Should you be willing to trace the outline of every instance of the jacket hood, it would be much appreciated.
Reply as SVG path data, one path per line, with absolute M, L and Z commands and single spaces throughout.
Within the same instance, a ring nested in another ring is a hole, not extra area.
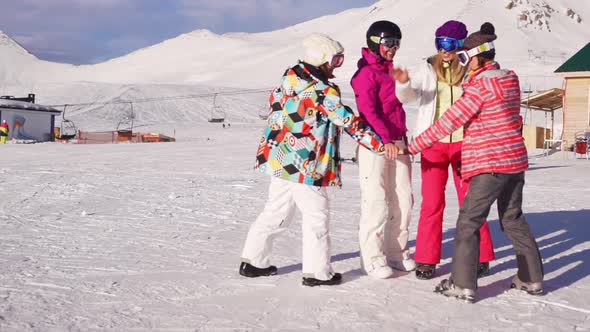
M 503 93 L 495 93 L 496 98 L 500 100 L 511 100 L 515 99 L 520 100 L 520 86 L 518 77 L 514 71 L 510 70 L 500 69 L 499 63 L 493 62 L 481 68 L 473 74 L 472 80 L 482 80 L 486 81 L 485 85 L 491 88 L 492 91 L 500 91 Z M 506 82 L 513 82 L 507 85 Z
M 303 62 L 299 62 L 298 64 L 286 71 L 282 78 L 281 84 L 284 90 L 290 95 L 294 94 L 298 95 L 311 86 L 321 81 L 326 85 L 330 85 L 330 84 L 324 74 L 318 68 Z
M 362 48 L 361 52 L 362 56 L 359 60 L 357 64 L 358 69 L 359 69 L 368 65 L 387 66 L 391 63 L 386 61 L 383 58 L 375 54 L 367 48 Z
M 500 69 L 500 65 L 496 62 L 495 61 L 487 64 L 481 67 L 476 70 L 471 72 L 467 72 L 466 77 L 467 77 L 467 81 L 470 81 L 477 78 L 481 76 L 481 74 L 487 71 L 492 70 L 498 70 Z

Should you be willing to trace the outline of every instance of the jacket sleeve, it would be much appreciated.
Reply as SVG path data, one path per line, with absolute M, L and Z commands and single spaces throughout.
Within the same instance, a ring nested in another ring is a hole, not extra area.
M 392 140 L 389 135 L 385 122 L 381 119 L 379 114 L 377 114 L 377 103 L 378 95 L 377 86 L 375 80 L 368 76 L 372 74 L 368 71 L 362 70 L 357 73 L 357 75 L 351 82 L 355 95 L 358 110 L 367 122 L 381 138 L 383 143 L 386 144 L 392 142 Z
M 426 78 L 426 74 L 425 69 L 428 70 L 428 67 L 426 67 L 417 72 L 413 75 L 410 75 L 408 82 L 404 83 L 396 82 L 396 96 L 403 104 L 415 101 L 419 99 L 424 89 L 424 83 Z
M 344 128 L 345 132 L 354 140 L 360 145 L 366 148 L 375 153 L 379 154 L 383 154 L 385 149 L 382 141 L 380 137 L 375 133 L 371 127 L 367 125 L 365 121 L 361 117 L 355 116 L 350 126 Z
M 461 98 L 456 101 L 446 112 L 425 131 L 414 139 L 414 141 L 407 147 L 410 153 L 415 154 L 426 148 L 430 147 L 436 142 L 453 132 L 464 125 L 481 111 L 481 107 L 483 103 L 482 92 L 477 84 L 472 86 L 464 86 L 464 92 Z
M 354 140 L 359 144 L 368 149 L 376 153 L 383 153 L 384 149 L 381 139 L 360 117 L 355 115 L 351 108 L 342 104 L 339 93 L 336 89 L 330 87 L 325 95 L 323 101 L 319 106 L 319 110 L 328 117 L 328 118 L 335 126 L 343 127 L 345 132 Z
M 353 120 L 356 117 L 350 108 L 342 104 L 340 96 L 338 90 L 332 87 L 328 87 L 323 93 L 322 99 L 317 106 L 319 111 L 323 114 L 335 125 L 339 127 L 347 127 L 351 125 Z

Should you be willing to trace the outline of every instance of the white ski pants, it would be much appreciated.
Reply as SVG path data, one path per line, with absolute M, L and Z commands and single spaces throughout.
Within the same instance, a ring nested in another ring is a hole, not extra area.
M 413 199 L 411 185 L 411 161 L 409 155 L 400 155 L 396 160 L 388 160 L 383 156 L 373 153 L 366 148 L 360 147 L 358 152 L 359 174 L 361 193 L 361 215 L 359 227 L 359 239 L 362 265 L 366 272 L 378 267 L 387 265 L 388 261 L 400 261 L 410 258 L 408 245 L 409 229 Z
M 256 267 L 263 268 L 270 266 L 269 258 L 272 248 L 272 243 L 275 237 L 285 230 L 294 213 L 296 207 L 300 210 L 302 217 L 302 271 L 304 277 L 310 277 L 322 280 L 332 279 L 333 272 L 330 262 L 331 255 L 330 250 L 329 223 L 329 200 L 326 188 L 297 183 L 272 177 L 269 189 L 268 199 L 262 212 L 256 220 L 250 227 L 242 254 L 242 261 L 250 263 Z

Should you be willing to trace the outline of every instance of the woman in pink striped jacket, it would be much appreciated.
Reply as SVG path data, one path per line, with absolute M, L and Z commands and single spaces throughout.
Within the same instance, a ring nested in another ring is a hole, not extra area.
M 460 207 L 469 189 L 469 181 L 460 175 L 461 151 L 463 140 L 463 127 L 459 129 L 435 143 L 430 147 L 421 151 L 420 165 L 421 171 L 421 194 L 422 198 L 415 245 L 414 258 L 416 262 L 415 276 L 419 279 L 425 280 L 435 277 L 436 264 L 439 264 L 442 256 L 443 220 L 447 197 L 445 193 L 450 168 Z M 461 86 L 468 68 L 461 65 L 456 54 L 461 48 L 464 41 L 468 34 L 465 24 L 451 19 L 442 25 L 435 31 L 435 44 L 437 53 L 426 60 L 420 70 L 409 75 L 406 69 L 395 68 L 391 71 L 396 82 L 396 95 L 404 105 L 416 100 L 419 106 L 414 131 L 415 137 L 430 127 L 463 93 Z M 486 221 L 480 230 L 478 277 L 489 274 L 489 262 L 495 259 L 493 244 L 488 224 Z
M 473 302 L 477 285 L 477 268 L 479 252 L 480 227 L 486 219 L 493 203 L 497 200 L 498 211 L 501 227 L 512 241 L 517 257 L 518 274 L 512 279 L 512 286 L 532 294 L 541 294 L 543 290 L 543 268 L 538 247 L 522 212 L 522 197 L 524 182 L 524 172 L 528 167 L 528 156 L 520 131 L 522 124 L 520 116 L 520 88 L 518 76 L 512 70 L 502 70 L 495 60 L 495 49 L 493 43 L 496 37 L 493 25 L 485 22 L 480 30 L 468 36 L 464 43 L 464 50 L 457 54 L 462 64 L 468 66 L 469 72 L 462 86 L 465 93 L 431 127 L 418 136 L 407 148 L 407 153 L 416 154 L 464 125 L 464 135 L 461 172 L 463 177 L 470 180 L 470 189 L 461 207 L 457 221 L 451 277 L 442 281 L 434 290 L 439 293 Z

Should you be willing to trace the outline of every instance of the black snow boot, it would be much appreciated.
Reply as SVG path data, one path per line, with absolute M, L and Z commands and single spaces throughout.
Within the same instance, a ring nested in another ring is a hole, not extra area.
M 436 265 L 435 264 L 431 264 L 417 263 L 415 274 L 417 279 L 426 280 L 431 279 L 435 276 L 434 275 L 436 269 Z
M 481 278 L 490 274 L 490 269 L 489 262 L 482 262 L 484 263 L 479 263 L 477 267 L 477 278 Z
M 342 279 L 342 275 L 339 273 L 334 273 L 334 274 L 331 279 L 327 280 L 321 280 L 314 278 L 309 278 L 303 277 L 302 284 L 305 286 L 309 286 L 311 287 L 325 285 L 337 285 L 341 283 Z
M 272 265 L 266 268 L 258 268 L 248 263 L 244 262 L 242 262 L 239 269 L 239 274 L 246 277 L 251 277 L 251 278 L 255 277 L 266 276 L 276 275 L 277 273 L 277 267 Z

